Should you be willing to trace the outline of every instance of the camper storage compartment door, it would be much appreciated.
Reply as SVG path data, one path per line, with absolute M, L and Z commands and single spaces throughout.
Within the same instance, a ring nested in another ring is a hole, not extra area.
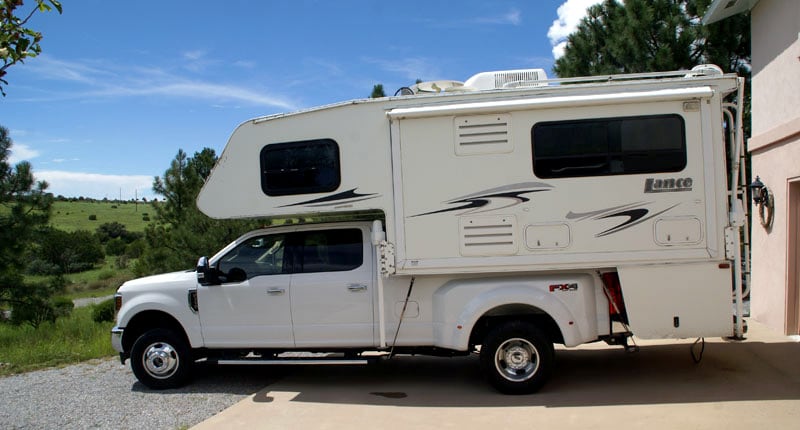
M 675 338 L 718 337 L 733 335 L 731 268 L 721 268 L 718 262 L 709 263 L 626 266 L 618 268 L 625 305 L 629 319 L 631 331 L 638 337 L 645 339 Z

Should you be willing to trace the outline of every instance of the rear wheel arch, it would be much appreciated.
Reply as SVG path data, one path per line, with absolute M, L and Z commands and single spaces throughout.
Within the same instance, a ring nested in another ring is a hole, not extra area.
M 470 346 L 479 345 L 483 342 L 487 334 L 496 327 L 514 321 L 525 322 L 534 325 L 550 339 L 555 343 L 564 344 L 564 338 L 560 328 L 554 319 L 545 311 L 535 306 L 521 303 L 510 303 L 493 308 L 483 314 L 475 323 L 470 334 L 469 342 Z

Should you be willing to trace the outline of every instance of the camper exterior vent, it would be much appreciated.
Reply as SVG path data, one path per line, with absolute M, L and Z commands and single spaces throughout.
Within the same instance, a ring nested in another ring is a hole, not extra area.
M 537 82 L 548 79 L 544 69 L 521 69 L 516 70 L 485 72 L 479 73 L 469 78 L 464 84 L 464 86 L 480 90 L 498 89 L 507 88 L 531 86 L 545 86 L 546 84 Z
M 480 256 L 513 255 L 518 252 L 516 218 L 512 216 L 476 216 L 474 217 L 465 217 L 460 220 L 461 234 L 461 253 L 465 256 Z
M 457 155 L 468 155 L 511 152 L 513 148 L 511 142 L 510 129 L 511 116 L 507 114 L 496 114 L 494 115 L 486 115 L 455 117 L 454 122 L 455 150 Z

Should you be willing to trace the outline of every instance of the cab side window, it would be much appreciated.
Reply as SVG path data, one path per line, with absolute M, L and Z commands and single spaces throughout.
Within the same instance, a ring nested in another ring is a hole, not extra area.
M 242 243 L 227 254 L 219 261 L 217 269 L 223 282 L 240 282 L 258 276 L 290 273 L 289 268 L 284 259 L 286 236 L 282 234 L 253 237 Z
M 331 272 L 352 270 L 361 266 L 363 262 L 363 237 L 360 229 L 336 229 L 330 230 L 310 231 L 303 233 L 303 238 L 299 244 L 298 260 L 294 272 L 301 273 Z

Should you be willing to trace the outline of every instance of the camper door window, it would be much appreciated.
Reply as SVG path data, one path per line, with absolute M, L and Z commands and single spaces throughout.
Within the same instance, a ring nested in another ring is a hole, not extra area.
M 683 170 L 687 163 L 684 119 L 679 114 L 543 122 L 535 124 L 532 129 L 533 163 L 534 174 L 540 178 L 558 178 L 675 172 Z
M 339 149 L 338 145 L 333 139 L 317 139 L 304 141 L 269 144 L 263 147 L 260 154 L 261 182 L 263 192 L 269 196 L 278 196 L 328 192 L 336 190 L 339 186 L 341 181 Z

